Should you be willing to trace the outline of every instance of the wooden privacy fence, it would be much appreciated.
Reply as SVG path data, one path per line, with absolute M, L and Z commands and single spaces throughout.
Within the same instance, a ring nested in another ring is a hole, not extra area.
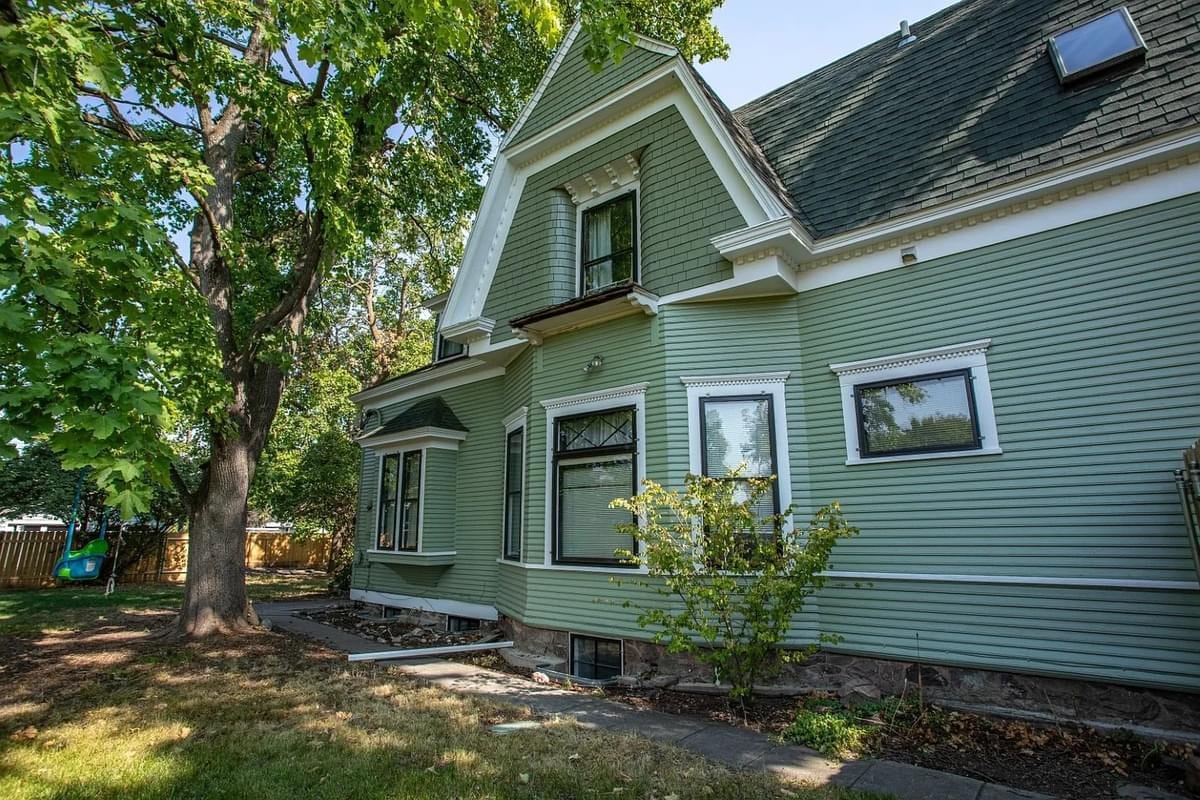
M 65 546 L 66 531 L 27 531 L 0 532 L 0 588 L 33 588 L 54 583 L 50 573 Z M 324 569 L 328 558 L 329 539 L 325 537 L 296 540 L 290 534 L 268 529 L 251 529 L 247 531 L 246 562 L 249 568 L 287 568 Z M 157 553 L 151 553 L 125 569 L 122 581 L 132 583 L 165 581 L 182 582 L 186 576 L 188 536 L 186 531 L 169 533 Z
M 0 532 L 0 588 L 36 587 L 51 582 L 51 570 L 62 553 L 66 535 L 63 530 L 24 530 L 9 532 Z

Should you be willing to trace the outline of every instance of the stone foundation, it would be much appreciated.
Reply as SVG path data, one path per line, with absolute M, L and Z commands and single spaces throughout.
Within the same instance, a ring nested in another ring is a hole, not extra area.
M 832 692 L 851 704 L 885 696 L 922 693 L 927 701 L 1025 718 L 1076 722 L 1101 727 L 1117 727 L 1145 733 L 1164 732 L 1200 737 L 1200 695 L 1080 680 L 823 652 L 801 662 L 784 664 L 777 676 L 761 687 L 763 694 L 803 694 L 816 691 Z M 624 685 L 650 687 L 672 686 L 691 691 L 716 690 L 712 670 L 687 655 L 669 653 L 661 646 L 641 640 L 624 639 Z M 568 632 L 528 626 L 503 616 L 499 624 L 518 650 L 564 664 L 568 659 Z

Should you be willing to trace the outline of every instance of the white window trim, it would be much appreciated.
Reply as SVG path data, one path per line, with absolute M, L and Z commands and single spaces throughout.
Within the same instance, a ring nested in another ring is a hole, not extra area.
M 630 574 L 647 573 L 647 568 L 576 565 L 561 565 L 553 563 L 552 546 L 555 533 L 553 524 L 554 510 L 554 438 L 555 421 L 559 417 L 607 410 L 616 407 L 633 405 L 635 409 L 635 426 L 638 443 L 636 455 L 636 463 L 639 485 L 646 477 L 645 398 L 648 384 L 643 382 L 548 400 L 540 401 L 546 412 L 545 500 L 543 566 L 566 571 L 583 571 Z
M 499 561 L 506 563 L 519 563 L 523 560 L 525 552 L 525 535 L 526 531 L 528 456 L 528 406 L 521 406 L 503 419 L 504 433 L 504 479 L 502 509 L 505 515 L 502 523 Z M 507 448 L 509 436 L 518 429 L 522 430 L 522 451 L 521 480 L 522 484 L 520 522 L 520 528 L 517 534 L 519 550 L 517 560 L 506 559 L 504 534 L 507 523 L 508 455 Z
M 847 452 L 846 465 L 853 465 L 1002 454 L 998 436 L 987 364 L 986 353 L 992 339 L 983 339 L 960 344 L 850 362 L 831 364 L 830 368 L 839 378 Z M 861 384 L 897 380 L 935 372 L 970 369 L 981 448 L 945 452 L 861 457 L 854 387 Z
M 785 384 L 790 372 L 775 372 L 741 375 L 697 376 L 681 376 L 679 380 L 686 386 L 687 398 L 689 456 L 689 471 L 699 476 L 702 472 L 701 434 L 700 399 L 758 395 L 766 395 L 772 398 L 773 423 L 775 435 L 775 451 L 780 510 L 786 510 L 792 503 L 792 492 L 785 392 Z M 784 521 L 784 531 L 791 531 L 792 519 L 790 514 Z
M 592 208 L 614 200 L 623 195 L 632 192 L 634 196 L 634 224 L 635 230 L 633 284 L 641 285 L 642 267 L 642 248 L 641 201 L 640 180 L 635 180 L 624 185 L 590 198 L 584 201 L 576 203 L 575 270 L 575 284 L 573 297 L 584 297 L 582 272 L 583 252 L 582 223 L 584 212 Z
M 377 453 L 377 481 L 373 531 L 371 537 L 370 553 L 395 554 L 424 554 L 423 532 L 425 520 L 425 507 L 427 447 L 412 447 L 404 448 L 394 447 Z M 401 516 L 401 499 L 399 495 L 403 487 L 404 455 L 411 452 L 420 452 L 421 458 L 420 482 L 418 497 L 418 517 L 417 550 L 403 550 L 398 547 L 399 539 L 399 527 Z M 393 536 L 397 546 L 390 550 L 378 548 L 379 520 L 382 504 L 383 462 L 385 455 L 400 454 L 400 470 L 397 487 L 397 511 Z

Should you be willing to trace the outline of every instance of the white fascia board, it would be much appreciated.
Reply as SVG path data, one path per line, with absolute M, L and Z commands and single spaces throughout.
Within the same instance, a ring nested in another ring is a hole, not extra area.
M 360 446 L 378 452 L 405 449 L 414 449 L 430 447 L 457 450 L 460 442 L 466 440 L 467 432 L 430 426 L 425 426 L 389 434 L 365 436 L 355 439 Z
M 503 375 L 506 369 L 485 360 L 471 357 L 459 360 L 363 390 L 351 396 L 351 400 L 360 406 L 364 411 L 408 399 L 435 393 L 459 386 Z
M 711 242 L 721 255 L 735 264 L 740 260 L 752 259 L 767 251 L 777 250 L 790 260 L 793 265 L 801 263 L 812 256 L 814 246 L 811 237 L 795 219 L 789 217 L 770 221 L 714 237 Z

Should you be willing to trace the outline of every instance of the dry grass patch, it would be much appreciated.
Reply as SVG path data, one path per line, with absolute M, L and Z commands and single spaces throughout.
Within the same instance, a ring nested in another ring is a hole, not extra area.
M 127 630 L 141 635 L 120 637 L 110 622 L 101 637 L 80 636 L 77 650 L 66 640 L 8 639 L 4 648 L 20 656 L 6 668 L 7 691 L 0 701 L 0 796 L 9 800 L 41 798 L 265 798 L 605 798 L 799 798 L 821 800 L 862 795 L 788 787 L 765 775 L 732 772 L 688 753 L 631 736 L 587 731 L 563 721 L 500 737 L 488 731 L 491 725 L 523 718 L 526 712 L 428 687 L 379 666 L 348 667 L 341 656 L 284 634 L 262 632 L 215 644 L 174 645 L 152 636 L 144 617 Z

